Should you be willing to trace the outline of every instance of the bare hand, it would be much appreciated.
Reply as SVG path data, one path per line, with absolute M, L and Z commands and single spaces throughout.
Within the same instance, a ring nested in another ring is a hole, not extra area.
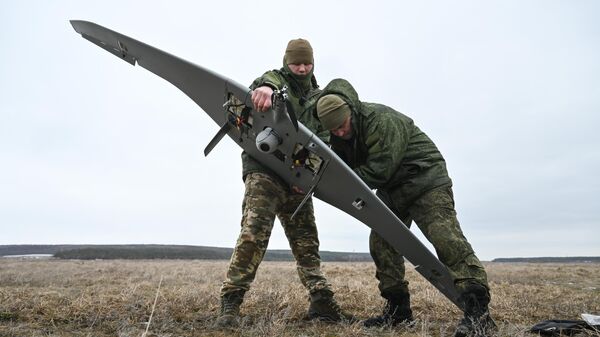
M 305 194 L 305 192 L 301 189 L 298 187 L 294 185 L 291 188 L 294 193 L 301 194 Z
M 252 93 L 252 97 L 251 97 L 255 110 L 261 112 L 265 112 L 270 109 L 272 105 L 272 101 L 273 89 L 267 86 L 262 86 L 255 89 Z

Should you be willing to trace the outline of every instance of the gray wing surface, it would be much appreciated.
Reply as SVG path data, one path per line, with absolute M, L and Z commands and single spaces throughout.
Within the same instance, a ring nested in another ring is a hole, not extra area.
M 285 101 L 274 100 L 274 109 L 265 113 L 254 111 L 250 99 L 250 89 L 216 73 L 136 40 L 93 23 L 85 21 L 70 21 L 74 28 L 83 37 L 127 62 L 133 65 L 138 64 L 171 83 L 182 91 L 204 110 L 219 125 L 223 125 L 216 139 L 226 132 L 235 142 L 253 157 L 274 171 L 287 182 L 306 191 L 313 191 L 316 197 L 354 217 L 377 232 L 410 261 L 419 273 L 459 307 L 458 295 L 449 271 L 414 235 L 373 192 L 332 150 L 301 123 L 296 127 L 285 114 Z M 268 127 L 275 135 L 277 146 L 268 153 L 256 146 L 256 138 L 261 136 Z M 217 144 L 212 140 L 208 152 Z
M 232 92 L 243 100 L 247 105 L 251 105 L 249 94 L 249 89 L 225 77 L 215 73 L 210 70 L 194 64 L 139 41 L 91 22 L 72 20 L 71 23 L 76 32 L 86 39 L 133 65 L 137 64 L 171 83 L 182 91 L 206 112 L 216 123 L 222 125 L 225 121 L 225 114 L 221 113 L 226 93 Z

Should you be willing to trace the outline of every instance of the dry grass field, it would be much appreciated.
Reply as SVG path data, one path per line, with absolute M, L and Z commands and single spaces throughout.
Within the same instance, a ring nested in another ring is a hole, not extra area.
M 413 309 L 419 322 L 412 329 L 400 328 L 367 329 L 358 324 L 333 324 L 306 322 L 301 320 L 308 306 L 307 294 L 299 282 L 293 263 L 281 262 L 262 263 L 253 287 L 246 296 L 241 312 L 245 316 L 241 328 L 234 330 L 219 330 L 212 326 L 219 310 L 219 290 L 227 265 L 227 261 L 91 261 L 0 259 L 0 336 L 143 336 L 162 277 L 162 283 L 147 336 L 425 336 L 451 336 L 460 312 L 412 269 L 407 272 L 413 299 Z M 492 291 L 492 313 L 499 326 L 498 336 L 533 336 L 525 331 L 533 324 L 545 319 L 579 319 L 579 313 L 600 314 L 600 264 L 505 264 L 487 263 Z M 324 263 L 323 270 L 336 291 L 336 297 L 344 309 L 363 319 L 381 312 L 383 302 L 378 293 L 373 264 L 369 263 Z M 598 332 L 589 335 L 600 337 Z

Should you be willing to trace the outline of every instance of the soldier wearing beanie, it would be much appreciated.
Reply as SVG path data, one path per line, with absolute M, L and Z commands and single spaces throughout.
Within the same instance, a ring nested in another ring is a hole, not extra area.
M 290 40 L 285 52 L 284 59 L 284 65 L 289 64 L 314 64 L 313 50 L 310 44 L 307 40 L 301 39 Z
M 452 189 L 452 182 L 448 175 L 444 158 L 429 137 L 419 129 L 409 117 L 385 105 L 361 102 L 354 88 L 346 80 L 338 79 L 329 83 L 324 89 L 316 106 L 316 113 L 322 124 L 331 134 L 330 143 L 333 149 L 371 189 L 376 189 L 380 199 L 408 226 L 414 221 L 435 248 L 440 261 L 448 267 L 453 278 L 464 308 L 464 317 L 459 323 L 455 333 L 455 337 L 485 336 L 496 327 L 488 311 L 490 296 L 486 272 L 461 230 L 455 211 Z M 370 251 L 376 266 L 376 277 L 379 281 L 379 289 L 386 302 L 383 314 L 365 321 L 366 327 L 386 325 L 411 324 L 413 320 L 408 285 L 404 278 L 404 258 L 374 230 L 370 232 Z
M 216 326 L 229 327 L 239 324 L 240 308 L 245 293 L 254 279 L 260 263 L 264 256 L 276 216 L 280 219 L 296 262 L 297 270 L 300 280 L 309 292 L 309 306 L 306 318 L 330 321 L 354 320 L 353 317 L 343 312 L 335 300 L 329 283 L 320 271 L 319 243 L 313 208 L 312 199 L 309 199 L 292 220 L 291 216 L 305 195 L 296 193 L 276 174 L 243 152 L 242 156 L 243 176 L 245 190 L 240 233 L 232 255 L 226 278 L 221 289 L 221 310 L 216 322 Z M 255 110 L 266 111 L 271 108 L 273 91 L 288 86 L 288 97 L 299 121 L 325 141 L 328 141 L 328 130 L 323 130 L 317 118 L 311 113 L 320 91 L 313 73 L 314 69 L 313 51 L 309 41 L 302 39 L 294 39 L 289 42 L 285 51 L 282 68 L 266 72 L 251 84 L 253 102 Z

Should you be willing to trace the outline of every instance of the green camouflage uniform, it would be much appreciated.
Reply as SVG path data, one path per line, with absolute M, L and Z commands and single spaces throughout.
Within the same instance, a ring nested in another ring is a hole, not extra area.
M 410 118 L 384 105 L 360 102 L 354 89 L 346 80 L 338 79 L 329 83 L 320 96 L 335 94 L 343 98 L 352 110 L 352 120 L 353 138 L 347 141 L 332 135 L 330 140 L 332 147 L 340 156 L 370 188 L 378 190 L 377 194 L 403 222 L 409 226 L 413 220 L 435 248 L 440 261 L 448 267 L 460 293 L 472 282 L 482 285 L 489 290 L 485 270 L 461 230 L 456 216 L 452 191 L 452 182 L 447 173 L 445 161 L 435 145 L 413 122 Z M 370 251 L 376 265 L 376 276 L 380 283 L 379 288 L 383 297 L 388 298 L 409 292 L 405 278 L 404 258 L 375 231 L 371 231 L 370 240 Z
M 288 185 L 273 172 L 259 163 L 243 151 L 242 157 L 245 192 L 242 209 L 241 231 L 232 256 L 226 278 L 221 289 L 221 295 L 248 290 L 255 277 L 257 269 L 264 256 L 274 222 L 275 216 L 279 217 L 297 264 L 297 270 L 303 285 L 312 293 L 321 290 L 330 290 L 330 285 L 320 271 L 319 243 L 315 221 L 312 199 L 309 199 L 292 221 L 291 216 L 304 197 L 304 195 L 293 193 Z M 321 137 L 328 137 L 328 132 L 322 130 L 318 119 L 310 113 L 320 91 L 311 73 L 303 83 L 295 79 L 288 67 L 267 72 L 252 83 L 251 90 L 264 85 L 276 89 L 281 89 L 285 84 L 288 88 L 288 95 L 299 121 Z

